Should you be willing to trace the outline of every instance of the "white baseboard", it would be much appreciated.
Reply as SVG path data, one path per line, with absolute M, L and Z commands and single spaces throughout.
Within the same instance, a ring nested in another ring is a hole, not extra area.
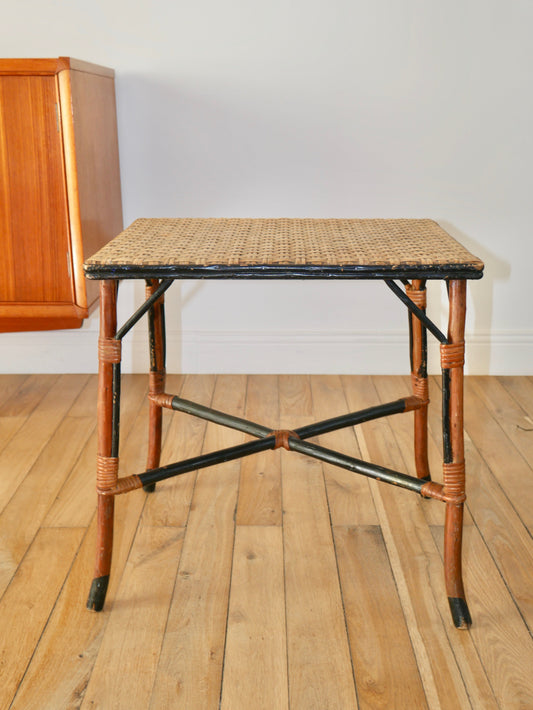
M 218 331 L 169 331 L 168 336 L 168 372 L 209 373 L 288 373 L 405 374 L 408 370 L 408 353 L 406 333 L 402 331 L 370 332 L 278 331 L 238 332 Z M 94 322 L 87 327 L 74 331 L 0 334 L 0 373 L 75 373 L 96 371 L 97 328 Z M 467 334 L 467 357 L 466 372 L 472 374 L 515 375 L 533 375 L 533 331 L 504 331 Z M 125 339 L 123 346 L 123 372 L 145 372 L 148 357 L 145 331 L 141 327 Z M 439 370 L 438 344 L 430 338 L 429 349 L 429 371 L 436 374 Z
M 361 331 L 357 332 L 298 332 L 222 333 L 190 332 L 183 335 L 181 371 L 186 372 L 240 373 L 245 372 L 263 373 L 358 374 L 405 374 L 409 367 L 408 340 L 404 330 L 381 333 Z M 523 375 L 533 374 L 533 332 L 467 333 L 466 374 Z M 439 344 L 430 336 L 428 344 L 428 369 L 431 374 L 440 373 L 440 359 Z M 169 352 L 174 343 L 169 341 Z

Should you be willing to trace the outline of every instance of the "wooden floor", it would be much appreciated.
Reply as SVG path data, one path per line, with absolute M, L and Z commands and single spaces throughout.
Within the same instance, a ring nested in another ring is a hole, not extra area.
M 113 569 L 106 609 L 98 615 L 85 610 L 95 547 L 95 376 L 0 376 L 0 708 L 59 710 L 65 708 L 227 710 L 342 710 L 356 708 L 533 709 L 533 378 L 468 378 L 466 384 L 466 426 L 468 494 L 464 553 L 466 590 L 474 622 L 470 632 L 457 632 L 451 624 L 442 576 L 443 505 L 279 449 L 161 483 L 152 496 L 138 490 L 118 499 Z M 291 427 L 410 394 L 407 377 L 278 376 L 171 376 L 166 390 L 270 426 Z M 406 414 L 323 436 L 324 445 L 413 474 L 410 444 L 412 415 Z M 169 462 L 244 441 L 242 434 L 180 414 L 165 413 L 164 462 Z M 146 378 L 126 375 L 123 384 L 121 474 L 142 472 L 146 453 Z M 431 379 L 430 454 L 435 479 L 440 481 L 439 380 Z

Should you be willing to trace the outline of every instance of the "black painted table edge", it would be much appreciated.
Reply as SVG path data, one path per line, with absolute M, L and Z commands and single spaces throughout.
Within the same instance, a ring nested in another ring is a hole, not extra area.
M 377 280 L 390 279 L 428 279 L 432 280 L 453 279 L 480 279 L 483 275 L 483 269 L 466 264 L 420 265 L 397 265 L 388 267 L 376 265 L 331 266 L 309 265 L 237 265 L 233 266 L 223 265 L 132 265 L 124 264 L 118 265 L 106 264 L 102 265 L 84 264 L 86 278 L 95 280 L 116 279 L 167 278 L 178 279 L 325 279 L 373 279 Z

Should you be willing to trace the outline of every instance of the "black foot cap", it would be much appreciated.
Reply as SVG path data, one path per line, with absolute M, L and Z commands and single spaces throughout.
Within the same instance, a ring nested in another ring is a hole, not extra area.
M 155 490 L 156 484 L 154 483 L 150 483 L 152 484 L 147 484 L 143 486 L 143 490 L 148 493 L 153 493 Z
M 109 575 L 93 579 L 87 603 L 87 609 L 98 612 L 101 611 L 104 605 L 109 579 Z
M 472 621 L 466 601 L 462 598 L 449 598 L 448 599 L 452 617 L 455 627 L 459 629 L 467 629 L 472 625 Z

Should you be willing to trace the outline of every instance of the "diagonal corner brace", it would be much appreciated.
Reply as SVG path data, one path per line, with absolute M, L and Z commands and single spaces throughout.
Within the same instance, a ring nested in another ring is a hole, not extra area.
M 448 344 L 448 339 L 442 332 L 427 316 L 404 292 L 392 279 L 385 279 L 384 281 L 393 292 L 439 341 L 444 344 Z
M 115 339 L 121 340 L 150 308 L 164 293 L 171 285 L 173 283 L 173 279 L 164 279 L 154 292 L 135 312 L 123 325 L 116 333 Z

